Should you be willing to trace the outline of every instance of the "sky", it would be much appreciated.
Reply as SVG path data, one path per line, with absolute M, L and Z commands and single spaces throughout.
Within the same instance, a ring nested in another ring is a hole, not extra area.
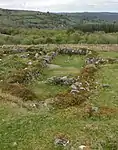
M 0 0 L 0 8 L 13 9 L 31 10 L 41 11 L 46 12 L 48 11 L 53 12 L 95 12 L 118 12 L 118 0 Z

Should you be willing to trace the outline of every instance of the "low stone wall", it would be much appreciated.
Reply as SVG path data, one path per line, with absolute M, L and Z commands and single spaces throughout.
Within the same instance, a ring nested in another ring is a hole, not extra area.
M 98 58 L 92 57 L 94 58 L 87 58 L 85 61 L 86 64 L 93 64 L 97 65 L 102 64 L 109 64 L 118 63 L 118 59 L 116 58 Z
M 84 48 L 78 49 L 64 48 L 58 50 L 59 52 L 59 54 L 63 54 L 74 55 L 74 54 L 79 55 L 87 55 L 88 51 L 88 50 Z
M 46 82 L 46 83 L 50 84 L 54 84 L 59 85 L 57 84 L 62 85 L 67 85 L 68 86 L 73 84 L 76 80 L 76 79 L 71 77 L 71 78 L 66 76 L 60 77 L 53 76 L 55 77 L 48 78 Z

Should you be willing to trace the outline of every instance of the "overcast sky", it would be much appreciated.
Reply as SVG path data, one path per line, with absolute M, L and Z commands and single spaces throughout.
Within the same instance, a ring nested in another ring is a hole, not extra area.
M 91 11 L 95 11 L 114 12 L 118 12 L 118 0 L 0 0 L 0 8 L 14 9 L 18 9 L 35 10 L 42 11 L 59 12 L 76 12 Z

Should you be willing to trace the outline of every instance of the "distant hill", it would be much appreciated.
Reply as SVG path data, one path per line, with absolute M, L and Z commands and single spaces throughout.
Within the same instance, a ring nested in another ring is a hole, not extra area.
M 118 13 L 103 12 L 84 12 L 82 13 L 61 13 L 64 15 L 68 16 L 72 20 L 76 22 L 84 20 L 90 22 L 114 22 L 114 21 L 118 22 Z
M 23 27 L 30 28 L 34 27 L 39 28 L 56 29 L 59 29 L 71 27 L 76 24 L 85 22 L 86 23 L 91 23 L 110 22 L 118 22 L 118 13 L 112 13 L 104 12 L 96 13 L 92 12 L 76 13 L 53 13 L 47 12 L 47 13 L 36 11 L 30 11 L 18 10 L 14 10 L 0 9 L 0 26 L 7 27 Z
M 14 10 L 0 9 L 0 26 L 3 25 L 1 26 L 14 27 L 27 27 L 25 28 L 29 27 L 44 28 L 64 28 L 71 25 L 70 23 L 72 23 L 72 22 L 68 16 L 61 14 L 57 14 L 48 12 L 46 13 L 34 11 L 28 11 L 18 10 Z

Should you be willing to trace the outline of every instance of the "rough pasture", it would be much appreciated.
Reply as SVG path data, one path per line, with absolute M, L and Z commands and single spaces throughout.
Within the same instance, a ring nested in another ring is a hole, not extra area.
M 118 146 L 117 141 L 118 137 L 117 133 L 118 123 L 118 72 L 118 58 L 117 45 L 102 45 L 98 47 L 98 45 L 78 45 L 62 45 L 58 46 L 52 45 L 38 45 L 29 47 L 23 46 L 5 46 L 1 47 L 0 52 L 0 114 L 1 112 L 0 121 L 0 149 L 6 149 L 45 150 L 56 150 L 61 149 L 74 150 L 78 150 L 83 146 L 88 150 L 117 150 Z

